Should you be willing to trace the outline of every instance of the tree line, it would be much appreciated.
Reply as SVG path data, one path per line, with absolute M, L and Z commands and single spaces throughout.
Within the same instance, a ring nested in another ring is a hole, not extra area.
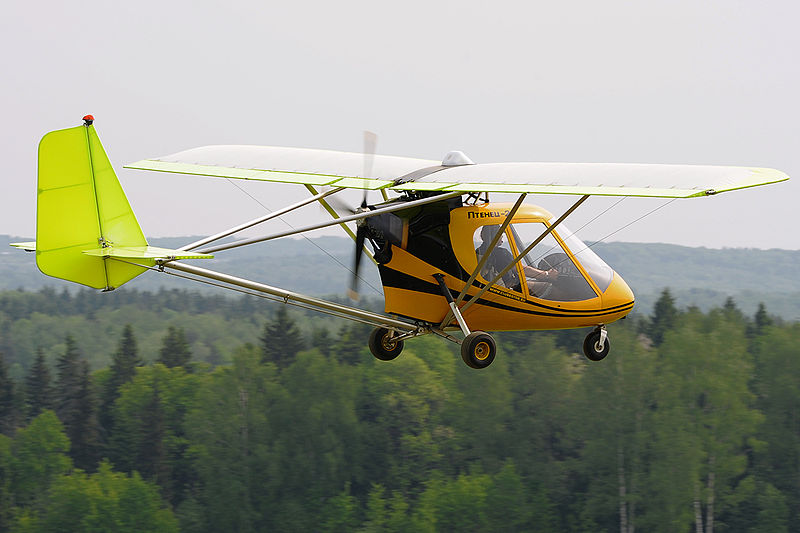
M 169 325 L 156 353 L 143 354 L 133 326 L 124 327 L 107 366 L 91 371 L 78 340 L 67 335 L 54 366 L 39 352 L 20 380 L 10 379 L 6 364 L 0 366 L 0 528 L 15 531 L 85 530 L 152 531 L 577 531 L 800 532 L 800 388 L 799 325 L 771 317 L 762 305 L 752 318 L 740 312 L 733 301 L 708 312 L 678 308 L 666 289 L 649 317 L 630 318 L 609 327 L 612 352 L 606 360 L 592 364 L 577 354 L 584 331 L 498 333 L 499 356 L 490 368 L 479 372 L 462 365 L 455 346 L 430 337 L 408 341 L 404 353 L 394 362 L 377 362 L 366 349 L 368 327 L 351 323 L 333 331 L 281 306 L 262 323 L 257 341 L 232 343 L 227 365 L 196 360 L 182 328 Z

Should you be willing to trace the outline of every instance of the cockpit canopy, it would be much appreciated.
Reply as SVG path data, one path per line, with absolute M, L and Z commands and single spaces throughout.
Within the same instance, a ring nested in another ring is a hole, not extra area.
M 609 286 L 613 278 L 613 270 L 604 262 L 584 243 L 562 224 L 542 238 L 542 234 L 555 222 L 551 217 L 547 222 L 518 220 L 509 225 L 479 274 L 485 283 L 493 280 L 523 251 L 532 243 L 538 241 L 519 263 L 505 273 L 498 281 L 498 285 L 534 298 L 555 301 L 584 301 L 600 296 Z M 477 227 L 473 235 L 473 241 L 477 262 L 481 260 L 501 224 L 487 224 Z

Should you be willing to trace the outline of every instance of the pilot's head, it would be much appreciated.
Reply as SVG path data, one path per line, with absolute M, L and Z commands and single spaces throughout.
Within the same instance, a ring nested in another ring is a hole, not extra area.
M 487 225 L 482 227 L 481 232 L 481 238 L 484 244 L 488 246 L 497 233 L 499 228 L 499 225 Z M 501 237 L 497 244 L 499 245 L 503 243 L 502 234 Z

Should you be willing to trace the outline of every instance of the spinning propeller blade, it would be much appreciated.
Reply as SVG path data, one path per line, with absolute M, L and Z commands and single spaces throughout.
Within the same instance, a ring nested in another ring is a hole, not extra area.
M 355 214 L 358 210 L 340 198 L 336 195 L 332 195 L 325 199 L 328 205 L 337 213 L 342 214 L 340 213 Z
M 351 299 L 356 301 L 359 300 L 358 285 L 358 274 L 364 245 L 366 237 L 367 229 L 366 225 L 360 225 L 357 230 L 356 239 L 356 245 L 354 258 L 353 275 L 350 287 L 348 291 L 348 295 Z
M 365 241 L 368 230 L 366 220 L 360 220 L 357 227 L 353 274 L 348 292 L 348 296 L 353 300 L 359 300 L 358 285 L 358 273 Z M 369 131 L 364 131 L 364 149 L 363 153 L 364 157 L 363 174 L 365 181 L 371 177 L 377 141 L 377 135 Z M 352 212 L 364 211 L 369 209 L 367 199 L 368 190 L 365 186 L 360 209 Z

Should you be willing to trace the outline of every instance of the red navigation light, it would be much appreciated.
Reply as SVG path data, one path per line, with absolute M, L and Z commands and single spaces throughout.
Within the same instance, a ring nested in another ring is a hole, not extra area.
M 83 120 L 87 126 L 92 124 L 94 120 L 94 119 L 93 115 L 90 114 L 83 117 Z

